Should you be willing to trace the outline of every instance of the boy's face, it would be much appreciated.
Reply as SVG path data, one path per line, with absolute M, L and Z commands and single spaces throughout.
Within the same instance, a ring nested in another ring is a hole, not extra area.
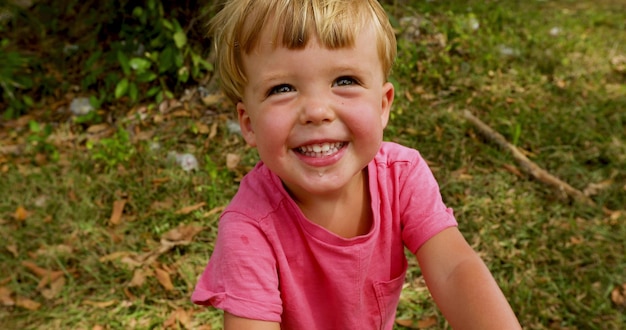
M 385 80 L 376 45 L 374 30 L 366 29 L 359 35 L 353 48 L 324 49 L 314 37 L 304 49 L 292 50 L 282 47 L 273 48 L 271 35 L 262 34 L 259 46 L 250 53 L 243 55 L 244 71 L 248 79 L 243 94 L 243 100 L 236 105 L 243 136 L 248 144 L 257 148 L 261 159 L 272 171 L 278 175 L 297 201 L 304 202 L 311 196 L 322 197 L 337 193 L 350 193 L 349 189 L 362 179 L 362 171 L 379 150 L 394 94 L 393 85 Z

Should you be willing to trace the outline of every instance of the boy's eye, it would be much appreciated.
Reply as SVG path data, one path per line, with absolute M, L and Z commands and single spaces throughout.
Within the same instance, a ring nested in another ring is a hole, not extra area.
M 283 84 L 272 87 L 268 92 L 268 95 L 271 95 L 285 93 L 290 92 L 295 90 L 293 87 L 293 86 L 286 84 Z
M 336 79 L 333 85 L 334 86 L 348 86 L 353 85 L 358 83 L 356 79 L 352 77 L 347 76 L 343 76 Z

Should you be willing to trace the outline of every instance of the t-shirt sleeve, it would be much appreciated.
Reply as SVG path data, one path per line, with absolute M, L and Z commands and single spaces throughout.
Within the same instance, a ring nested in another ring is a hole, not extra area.
M 402 179 L 403 185 L 399 195 L 401 208 L 401 216 L 403 227 L 402 236 L 404 244 L 412 253 L 416 253 L 419 248 L 429 239 L 445 229 L 450 227 L 457 226 L 457 222 L 453 214 L 452 209 L 446 207 L 442 199 L 437 181 L 423 158 L 417 153 L 416 158 L 410 162 L 406 170 L 403 174 L 406 177 Z
M 206 268 L 197 283 L 191 299 L 196 304 L 212 306 L 226 311 L 234 315 L 246 318 L 277 322 L 281 322 L 282 306 L 278 284 L 277 267 L 272 248 L 258 223 L 238 213 L 230 212 L 222 215 L 218 228 L 218 234 L 213 253 Z

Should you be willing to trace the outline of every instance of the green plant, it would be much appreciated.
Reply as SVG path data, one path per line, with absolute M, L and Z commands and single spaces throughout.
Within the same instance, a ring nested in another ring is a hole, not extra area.
M 48 137 L 52 134 L 53 128 L 50 124 L 42 125 L 35 121 L 31 120 L 29 123 L 29 130 L 28 141 L 34 152 L 38 153 L 42 153 L 48 155 L 52 161 L 57 161 L 59 158 L 59 153 L 57 149 L 48 141 Z
M 96 142 L 89 140 L 86 145 L 87 149 L 91 152 L 91 159 L 95 162 L 104 164 L 105 168 L 110 170 L 119 164 L 123 164 L 129 162 L 135 152 L 135 149 L 131 142 L 129 133 L 124 129 L 120 127 L 116 133 L 110 138 L 105 138 Z
M 155 97 L 157 102 L 174 96 L 172 91 L 192 80 L 198 80 L 205 74 L 213 69 L 211 64 L 202 57 L 196 45 L 189 43 L 187 34 L 176 18 L 166 16 L 161 2 L 156 0 L 148 0 L 144 6 L 138 6 L 133 9 L 132 15 L 140 24 L 124 26 L 121 33 L 125 40 L 136 40 L 132 44 L 136 49 L 129 49 L 122 40 L 118 46 L 117 59 L 124 76 L 116 83 L 114 95 L 116 99 L 126 96 L 130 97 L 131 101 L 136 102 L 140 99 L 140 86 L 145 85 L 149 88 L 145 93 L 145 97 Z M 154 31 L 148 38 L 140 38 L 147 31 Z
M 34 103 L 32 98 L 25 92 L 29 89 L 33 87 L 33 77 L 29 74 L 31 58 L 20 53 L 10 48 L 11 42 L 9 38 L 5 38 L 0 40 L 0 69 L 0 87 L 2 91 L 0 95 L 0 105 L 4 103 L 6 108 L 3 116 L 6 119 L 15 117 L 24 112 L 26 108 L 30 106 Z

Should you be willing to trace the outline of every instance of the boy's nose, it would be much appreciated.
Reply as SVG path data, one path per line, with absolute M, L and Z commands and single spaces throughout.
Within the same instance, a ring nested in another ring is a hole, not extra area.
M 300 116 L 300 120 L 301 124 L 314 125 L 318 125 L 331 122 L 335 119 L 336 115 L 332 108 L 328 103 L 324 101 L 323 97 L 316 98 L 312 98 L 303 103 L 301 107 Z

